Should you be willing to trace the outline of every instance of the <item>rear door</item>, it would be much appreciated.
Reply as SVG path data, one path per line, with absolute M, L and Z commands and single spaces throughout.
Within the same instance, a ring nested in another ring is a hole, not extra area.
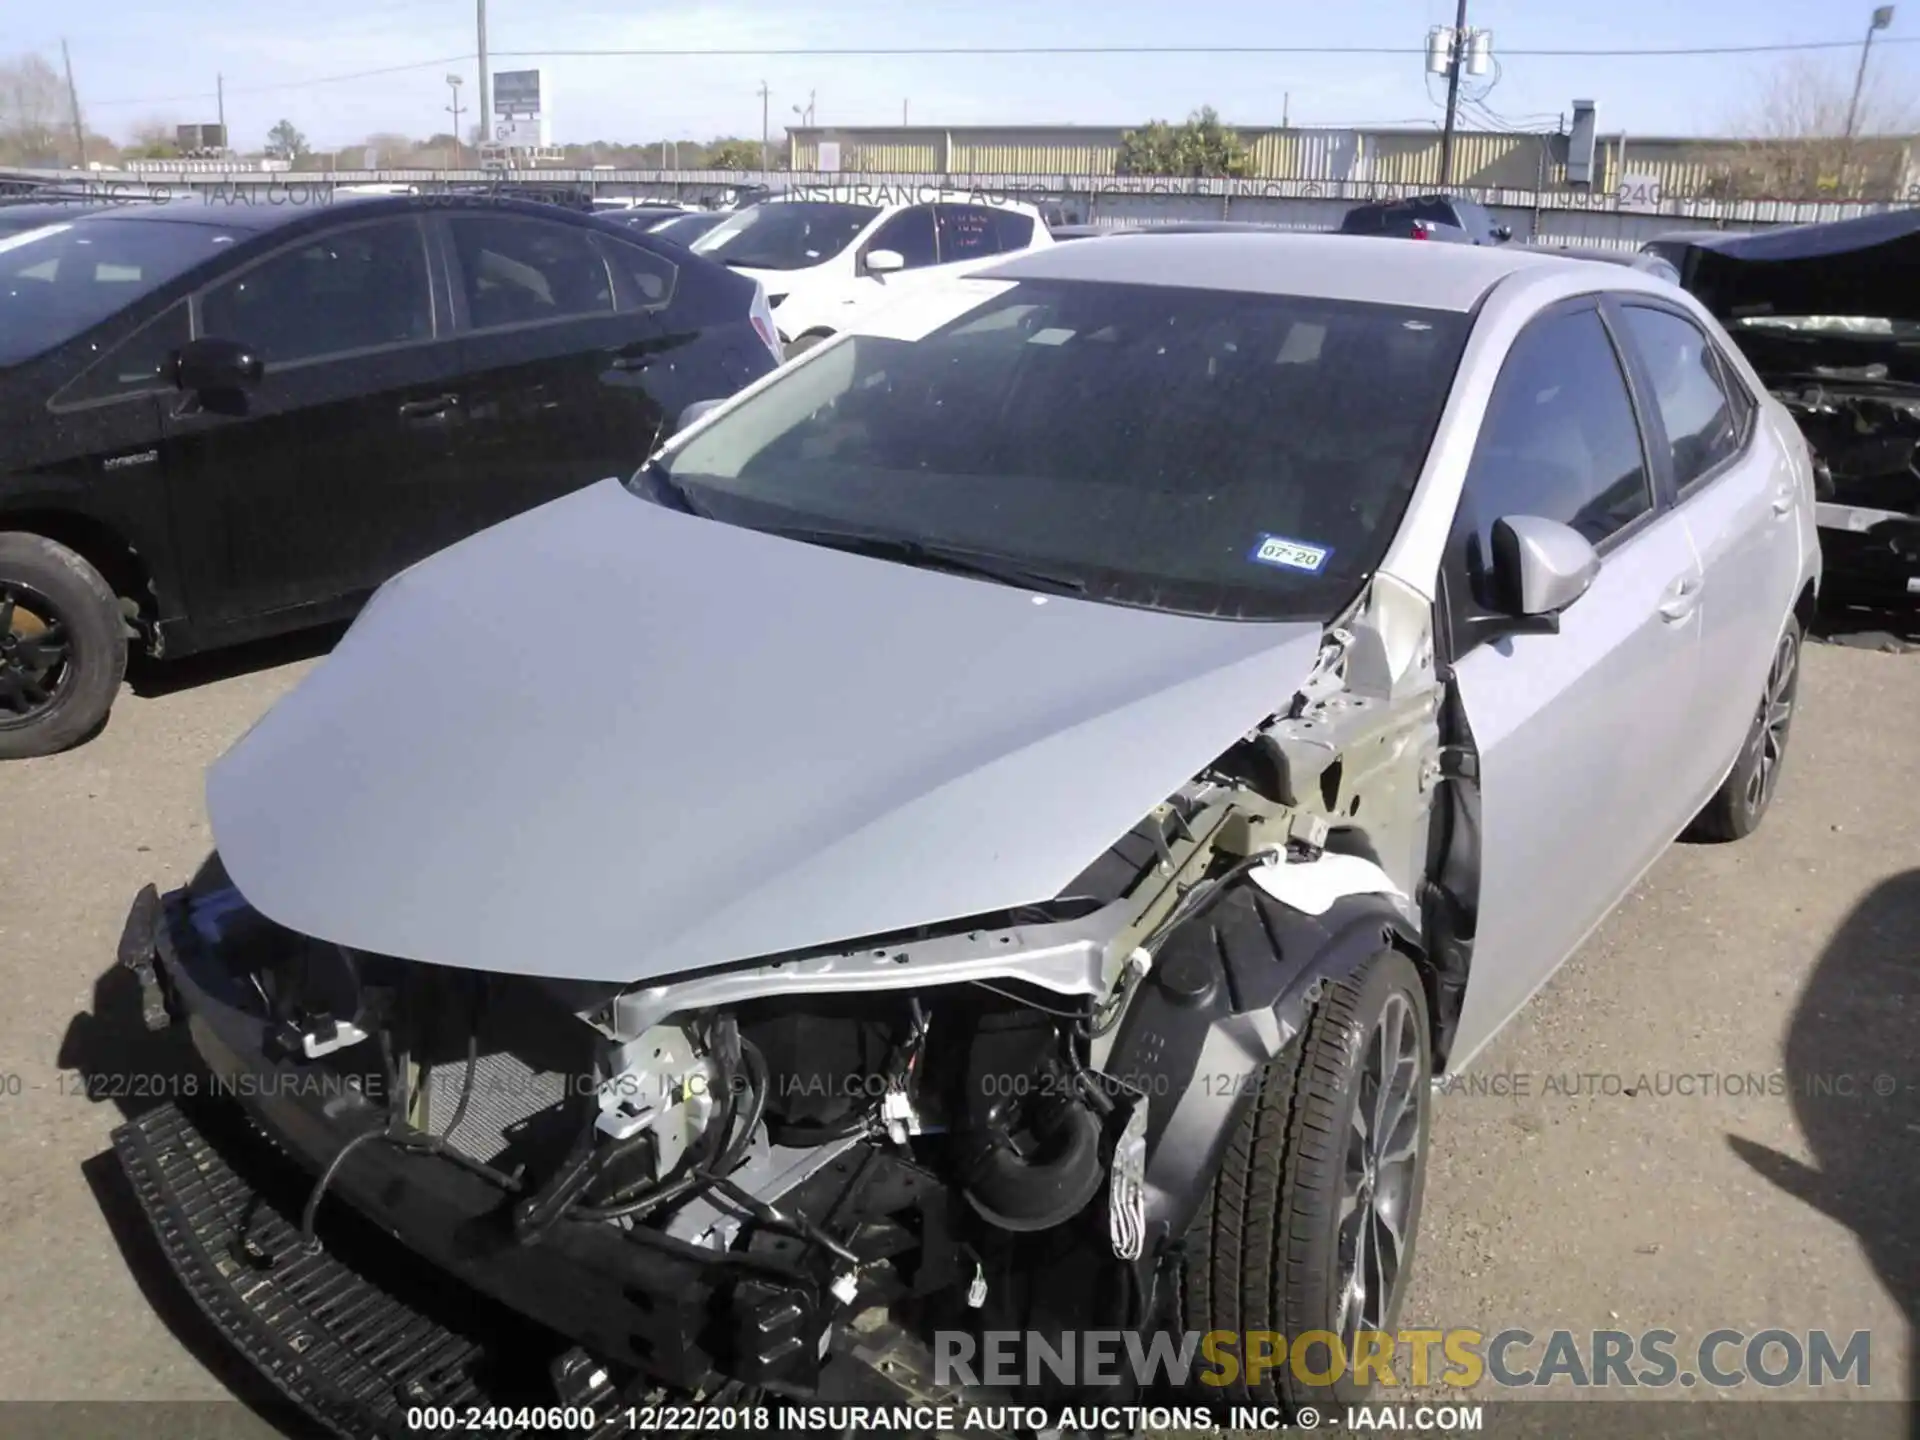
M 1482 815 L 1480 905 L 1474 962 L 1455 1052 L 1463 1063 L 1540 986 L 1691 817 L 1687 799 L 1672 782 L 1695 743 L 1690 730 L 1700 669 L 1700 570 L 1684 520 L 1662 507 L 1616 345 L 1593 300 L 1546 311 L 1524 330 L 1507 357 L 1487 412 L 1456 522 L 1444 577 L 1455 677 L 1479 756 Z M 1526 634 L 1475 642 L 1476 622 L 1490 611 L 1485 560 L 1492 523 L 1517 513 L 1568 523 L 1594 543 L 1602 563 L 1591 589 L 1562 615 L 1558 634 Z
M 1794 602 L 1800 569 L 1797 530 L 1799 482 L 1783 454 L 1756 441 L 1758 405 L 1699 325 L 1679 307 L 1622 297 L 1617 310 L 1645 392 L 1649 437 L 1657 468 L 1673 493 L 1703 564 L 1702 618 L 1702 681 L 1694 727 L 1698 740 L 1685 781 L 1702 803 L 1723 778 L 1746 738 L 1762 693 L 1780 629 Z
M 441 521 L 447 542 L 608 476 L 631 474 L 664 433 L 668 413 L 656 394 L 663 376 L 662 357 L 687 344 L 662 323 L 677 284 L 677 266 L 639 246 L 626 244 L 587 224 L 494 209 L 441 215 L 457 314 L 463 329 L 459 361 L 468 402 L 460 443 L 460 482 Z
M 435 300 L 426 230 L 419 215 L 405 212 L 309 232 L 207 287 L 194 300 L 194 334 L 243 342 L 265 359 L 265 378 L 237 406 L 219 413 L 187 395 L 170 404 L 163 444 L 175 530 L 195 622 L 215 626 L 371 589 L 417 556 L 450 471 L 459 410 L 454 345 Z

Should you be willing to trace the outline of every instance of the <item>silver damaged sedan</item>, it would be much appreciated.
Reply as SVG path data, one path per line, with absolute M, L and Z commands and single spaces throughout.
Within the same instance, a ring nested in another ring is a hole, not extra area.
M 1678 836 L 1735 841 L 1760 824 L 1778 785 L 1819 566 L 1807 444 L 1715 321 L 1659 276 L 1544 252 L 1315 235 L 1225 233 L 1085 240 L 957 280 L 894 276 L 890 309 L 689 421 L 645 466 L 462 542 L 389 582 L 331 656 L 212 769 L 207 793 L 219 855 L 191 887 L 138 905 L 128 950 L 155 1025 L 181 1024 L 273 1153 L 166 1106 L 123 1130 L 119 1148 L 177 1264 L 251 1356 L 289 1313 L 336 1345 L 286 1382 L 316 1414 L 366 1416 L 455 1384 L 419 1357 L 451 1324 L 421 1309 L 414 1348 L 344 1333 L 295 1281 L 315 1254 L 380 1304 L 400 1305 L 396 1255 L 550 1340 L 553 1395 L 793 1396 L 966 1393 L 975 1340 L 1110 1331 L 1392 1331 L 1419 1220 L 1433 1080 L 1469 1063 Z M 209 1173 L 272 1205 L 264 1165 L 296 1188 L 258 1273 L 205 1264 L 225 1234 L 191 1198 Z M 1278 1367 L 1203 1398 L 1296 1406 L 1357 1395 Z M 1088 1375 L 1044 1361 L 1041 1392 L 1085 1394 Z M 390 1249 L 353 1261 L 347 1241 L 365 1220 Z

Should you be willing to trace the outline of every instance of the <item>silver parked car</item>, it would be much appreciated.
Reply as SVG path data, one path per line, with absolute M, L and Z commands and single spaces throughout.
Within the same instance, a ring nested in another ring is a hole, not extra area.
M 287 1272 L 210 1264 L 230 1240 L 195 1186 L 272 1198 L 247 1165 L 294 1165 L 309 1198 L 261 1246 L 327 1245 L 351 1213 L 566 1341 L 555 1383 L 816 1394 L 849 1365 L 880 1386 L 924 1385 L 935 1330 L 1393 1331 L 1419 1215 L 1433 1078 L 1467 1065 L 1681 832 L 1727 841 L 1753 830 L 1773 799 L 1794 707 L 1799 637 L 1820 577 L 1807 446 L 1716 323 L 1685 293 L 1645 272 L 1529 251 L 1315 235 L 1228 233 L 1086 240 L 923 290 L 697 418 L 643 468 L 473 537 L 386 584 L 336 651 L 213 768 L 207 795 L 224 870 L 142 909 L 129 952 L 157 1022 L 179 1021 L 276 1146 L 263 1158 L 162 1106 L 116 1140 L 170 1254 L 249 1355 L 290 1314 L 415 1404 L 475 1378 L 342 1331 Z M 1212 1398 L 1294 1404 L 1321 1397 L 1282 1365 Z M 299 1372 L 335 1407 L 333 1359 Z M 377 1264 L 327 1286 L 381 1290 Z M 419 1347 L 452 1344 L 426 1315 Z

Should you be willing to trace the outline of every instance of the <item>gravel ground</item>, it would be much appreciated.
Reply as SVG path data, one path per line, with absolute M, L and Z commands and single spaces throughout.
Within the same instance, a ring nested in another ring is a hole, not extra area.
M 1670 1328 L 1684 1347 L 1715 1328 L 1871 1331 L 1873 1396 L 1908 1400 L 1915 1394 L 1913 1329 L 1920 1298 L 1920 816 L 1920 655 L 1810 645 L 1791 756 L 1777 805 L 1761 835 L 1736 847 L 1678 847 L 1477 1063 L 1474 1086 L 1438 1096 L 1423 1228 L 1404 1324 L 1529 1331 Z M 218 1399 L 249 1383 L 170 1284 L 106 1152 L 108 1134 L 132 1099 L 79 1094 L 77 1073 L 136 1075 L 155 1062 L 153 1045 L 101 981 L 137 887 L 183 882 L 210 845 L 200 794 L 203 769 L 311 666 L 323 637 L 167 668 L 126 696 L 98 740 L 64 757 L 0 766 L 0 949 L 9 968 L 8 1004 L 0 1008 L 0 1096 L 7 1146 L 0 1156 L 0 1400 Z

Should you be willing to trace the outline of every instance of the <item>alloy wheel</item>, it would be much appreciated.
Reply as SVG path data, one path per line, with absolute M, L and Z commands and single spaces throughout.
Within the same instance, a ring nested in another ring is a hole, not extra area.
M 1409 1214 L 1414 1193 L 1425 1091 L 1420 1073 L 1420 1041 L 1411 1005 L 1403 994 L 1391 994 L 1366 1040 L 1357 1079 L 1358 1089 L 1348 1130 L 1338 1228 L 1339 1283 L 1336 1328 L 1351 1353 L 1358 1332 L 1386 1329 L 1406 1255 Z
M 68 628 L 46 597 L 19 581 L 0 579 L 0 728 L 12 728 L 32 722 L 58 702 L 77 672 Z
M 1771 797 L 1783 756 L 1794 705 L 1798 650 L 1794 634 L 1790 632 L 1782 638 L 1771 665 L 1764 694 L 1755 718 L 1751 757 L 1744 797 L 1749 811 L 1758 811 Z

